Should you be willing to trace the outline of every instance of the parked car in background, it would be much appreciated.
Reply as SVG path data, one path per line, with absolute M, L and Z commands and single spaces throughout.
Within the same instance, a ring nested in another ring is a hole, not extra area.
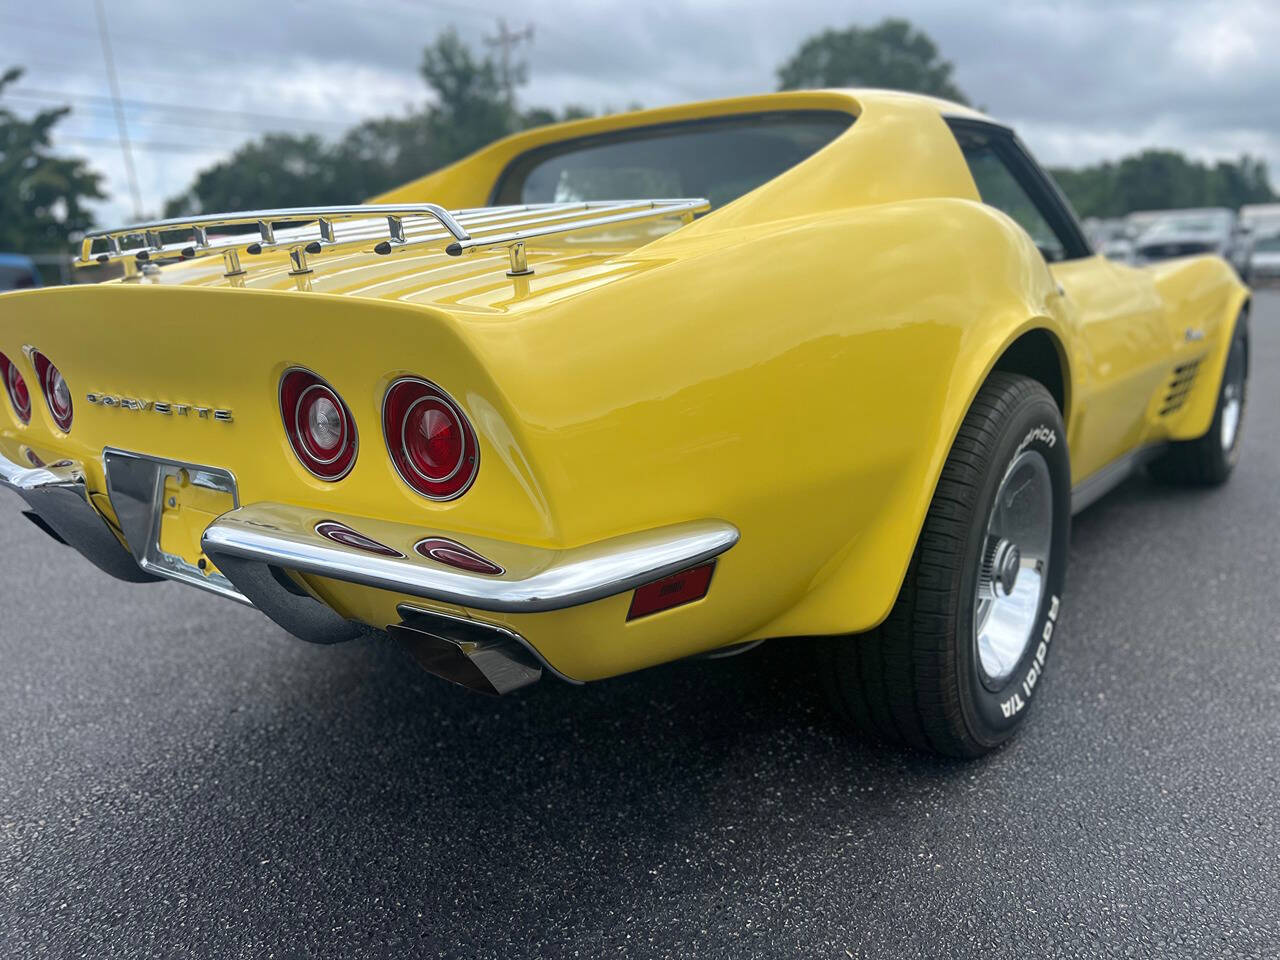
M 1241 278 L 1247 280 L 1253 244 L 1250 228 L 1241 226 L 1234 211 L 1227 208 L 1198 208 L 1164 211 L 1135 241 L 1135 263 L 1142 264 L 1173 258 L 1210 253 L 1220 256 L 1233 266 Z
M 0 253 L 0 292 L 18 289 L 28 289 L 42 286 L 39 272 L 35 264 L 29 257 L 18 254 L 8 254 Z
M 1085 221 L 1086 232 L 1093 247 L 1109 259 L 1124 263 L 1131 263 L 1134 255 L 1133 230 L 1124 218 L 1112 218 L 1104 219 L 1092 218 Z
M 1164 218 L 1173 211 L 1167 210 L 1132 211 L 1123 218 L 1126 225 L 1128 234 L 1131 239 L 1135 239 L 1152 227 L 1158 221 Z
M 1255 280 L 1280 278 L 1280 233 L 1273 233 L 1256 239 L 1250 265 L 1250 275 Z
M 1255 237 L 1265 235 L 1280 234 L 1280 203 L 1269 203 L 1265 204 L 1247 204 L 1242 206 L 1239 211 L 1240 223 L 1250 229 Z

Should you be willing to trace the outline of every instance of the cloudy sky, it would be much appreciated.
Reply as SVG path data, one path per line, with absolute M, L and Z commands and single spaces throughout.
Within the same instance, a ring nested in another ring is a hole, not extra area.
M 449 25 L 477 47 L 495 33 L 500 13 L 513 29 L 533 24 L 534 38 L 517 51 L 529 66 L 530 81 L 520 94 L 525 105 L 654 106 L 694 99 L 771 90 L 776 68 L 805 37 L 828 26 L 869 25 L 888 15 L 903 15 L 930 34 L 955 66 L 958 86 L 992 114 L 1016 126 L 1044 163 L 1075 164 L 1119 156 L 1146 146 L 1174 147 L 1208 160 L 1248 152 L 1264 156 L 1280 180 L 1280 3 L 1246 0 L 1231 3 L 1125 0 L 961 4 L 931 0 L 890 4 L 788 0 L 784 2 L 543 0 L 507 5 L 489 0 L 241 0 L 194 4 L 177 0 L 105 0 L 129 134 L 133 138 L 144 212 L 153 215 L 201 169 L 257 133 L 277 129 L 337 136 L 348 124 L 368 116 L 400 112 L 425 100 L 417 69 L 423 45 Z M 64 101 L 75 108 L 59 136 L 62 150 L 90 155 L 112 195 L 99 212 L 102 220 L 130 219 L 132 210 L 92 0 L 0 0 L 0 65 L 24 65 L 28 72 L 4 99 L 21 113 Z

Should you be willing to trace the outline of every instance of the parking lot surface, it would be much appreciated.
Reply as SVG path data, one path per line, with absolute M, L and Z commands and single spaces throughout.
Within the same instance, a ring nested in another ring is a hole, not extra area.
M 1253 316 L 1253 367 L 1241 467 L 1223 490 L 1169 490 L 1138 477 L 1075 519 L 1064 616 L 1029 726 L 1006 748 L 978 763 L 947 763 L 852 741 L 819 699 L 802 642 L 778 642 L 732 660 L 686 662 L 576 689 L 553 680 L 499 701 L 467 694 L 422 673 L 385 639 L 321 649 L 292 639 L 255 612 L 173 583 L 133 587 L 107 578 L 25 521 L 12 494 L 0 495 L 0 957 L 513 957 L 1280 956 L 1280 293 L 1259 293 Z

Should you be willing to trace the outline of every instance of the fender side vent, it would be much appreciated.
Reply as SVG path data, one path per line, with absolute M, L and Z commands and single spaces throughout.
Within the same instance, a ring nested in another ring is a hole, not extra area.
M 1196 378 L 1201 359 L 1197 358 L 1176 366 L 1168 383 L 1159 416 L 1167 416 L 1180 410 L 1184 405 Z

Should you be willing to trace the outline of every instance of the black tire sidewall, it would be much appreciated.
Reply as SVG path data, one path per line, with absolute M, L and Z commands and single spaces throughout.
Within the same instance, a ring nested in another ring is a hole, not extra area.
M 1069 453 L 1060 413 L 1047 391 L 1020 404 L 998 427 L 1000 433 L 994 454 L 987 468 L 968 528 L 964 564 L 960 578 L 956 627 L 958 690 L 964 720 L 973 739 L 984 747 L 994 747 L 1009 737 L 1021 724 L 1043 676 L 1057 623 L 1061 617 L 1061 602 L 1067 567 L 1071 509 Z M 1003 477 L 1013 460 L 1028 449 L 1042 454 L 1048 466 L 1052 485 L 1053 525 L 1048 574 L 1031 641 L 1007 681 L 994 692 L 982 680 L 978 664 L 974 626 L 975 595 L 986 541 L 988 519 Z
M 1242 313 L 1237 320 L 1223 365 L 1223 371 L 1218 393 L 1216 408 L 1207 439 L 1215 444 L 1222 460 L 1221 467 L 1224 478 L 1235 466 L 1239 458 L 1248 398 L 1249 347 L 1247 314 Z M 1243 353 L 1244 374 L 1241 386 L 1239 419 L 1232 447 L 1228 450 L 1223 449 L 1220 442 L 1225 395 L 1227 374 L 1232 352 L 1238 342 L 1242 345 Z

